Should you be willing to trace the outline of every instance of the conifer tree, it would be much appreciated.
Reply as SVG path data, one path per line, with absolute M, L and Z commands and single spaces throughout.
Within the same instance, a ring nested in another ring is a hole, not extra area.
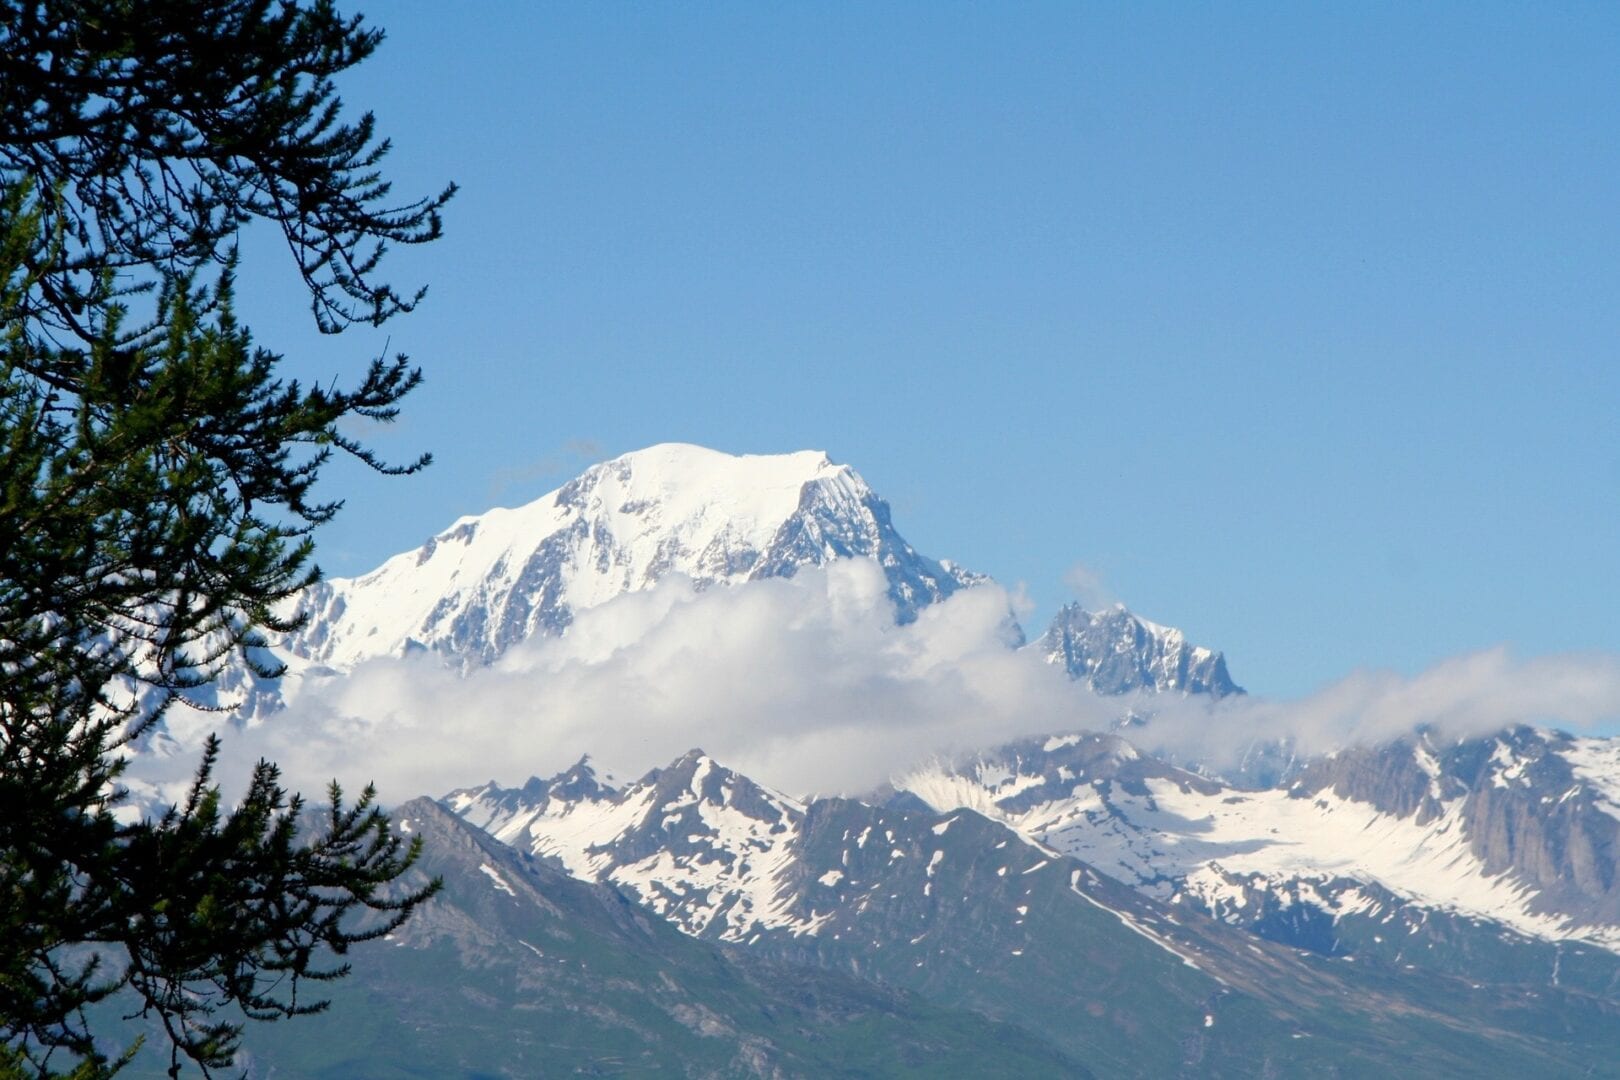
M 227 806 L 214 779 L 219 742 L 210 740 L 187 797 L 162 816 L 135 820 L 119 782 L 125 760 L 174 702 L 209 684 L 233 657 L 275 676 L 254 654 L 264 632 L 294 629 L 285 601 L 317 578 L 310 533 L 340 507 L 314 489 L 332 453 L 349 454 L 384 472 L 411 473 L 428 459 L 390 466 L 339 427 L 349 416 L 388 420 L 421 377 L 403 356 L 369 362 L 349 387 L 304 386 L 278 375 L 279 355 L 258 346 L 232 310 L 236 233 L 253 221 L 280 230 L 323 332 L 380 323 L 413 307 L 422 291 L 399 292 L 377 276 L 388 245 L 434 240 L 451 187 L 425 199 L 397 203 L 379 168 L 388 149 L 369 113 L 348 120 L 332 79 L 376 50 L 382 34 L 316 0 L 0 0 L 0 769 L 0 1075 L 105 1076 L 120 1064 L 96 1029 L 97 1003 L 143 1014 L 168 1035 L 172 1076 L 190 1061 L 206 1072 L 234 1059 L 246 1019 L 273 1020 L 321 1010 L 319 983 L 345 974 L 348 948 L 397 927 L 434 889 L 406 890 L 396 882 L 416 857 L 366 791 L 352 804 L 333 785 L 319 823 L 268 762 L 256 766 L 241 802 Z

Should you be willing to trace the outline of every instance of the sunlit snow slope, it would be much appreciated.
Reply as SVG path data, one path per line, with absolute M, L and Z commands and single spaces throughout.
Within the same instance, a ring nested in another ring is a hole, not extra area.
M 1110 735 L 1081 734 L 1020 743 L 955 766 L 937 762 L 897 780 L 896 787 L 939 811 L 965 806 L 1004 822 L 1034 840 L 1078 858 L 1163 900 L 1187 900 L 1230 921 L 1247 921 L 1240 909 L 1273 893 L 1285 908 L 1307 903 L 1330 920 L 1355 915 L 1388 919 L 1398 904 L 1491 920 L 1516 933 L 1545 940 L 1582 940 L 1620 949 L 1620 895 L 1612 872 L 1620 834 L 1611 797 L 1620 774 L 1606 740 L 1572 740 L 1556 733 L 1517 729 L 1493 738 L 1433 746 L 1426 737 L 1342 752 L 1313 764 L 1287 787 L 1256 790 L 1235 789 L 1142 755 L 1125 739 Z
M 691 934 L 741 942 L 761 928 L 814 933 L 818 920 L 794 911 L 795 849 L 806 808 L 799 802 L 756 784 L 695 750 L 669 766 L 623 786 L 585 761 L 551 780 L 534 779 L 523 789 L 507 790 L 491 785 L 454 792 L 443 800 L 452 810 L 516 848 L 549 858 L 580 880 L 611 884 Z
M 420 647 L 440 652 L 464 667 L 490 662 L 519 640 L 562 631 L 578 612 L 677 574 L 692 579 L 699 587 L 781 576 L 840 557 L 872 557 L 882 566 L 901 620 L 977 578 L 919 555 L 893 528 L 888 507 L 849 466 L 835 464 L 822 452 L 736 456 L 686 444 L 662 444 L 594 466 L 573 481 L 527 505 L 464 518 L 416 550 L 400 554 L 361 578 L 324 581 L 303 598 L 310 624 L 284 644 L 297 657 L 338 668 Z

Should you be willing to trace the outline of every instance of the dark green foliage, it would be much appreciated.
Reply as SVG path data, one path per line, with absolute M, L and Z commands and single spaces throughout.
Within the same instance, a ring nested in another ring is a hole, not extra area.
M 389 205 L 390 186 L 377 169 L 390 144 L 376 140 L 371 113 L 345 124 L 331 78 L 371 55 L 383 36 L 321 0 L 302 8 L 289 0 L 8 0 L 0 16 L 0 165 L 8 179 L 29 178 L 46 202 L 48 232 L 61 235 L 68 247 L 41 272 L 29 316 L 83 339 L 92 337 L 81 318 L 102 271 L 156 268 L 180 272 L 220 260 L 238 226 L 257 217 L 277 224 L 308 287 L 318 322 L 331 330 L 358 319 L 374 322 L 411 307 L 421 292 L 405 297 L 374 277 L 387 243 L 427 242 L 440 234 L 439 210 L 454 190 L 398 206 Z
M 213 776 L 219 744 L 210 742 L 188 799 L 154 821 L 122 809 L 122 754 L 148 734 L 175 700 L 210 683 L 230 658 L 252 659 L 261 631 L 293 628 L 281 605 L 317 577 L 309 534 L 339 507 L 313 494 L 323 465 L 339 449 L 385 472 L 414 471 L 387 466 L 338 428 L 348 416 L 387 420 L 421 376 L 403 357 L 372 362 L 352 389 L 301 386 L 277 376 L 278 356 L 257 346 L 231 312 L 235 229 L 256 217 L 274 222 L 285 237 L 323 330 L 383 321 L 415 303 L 374 278 L 386 244 L 433 239 L 449 194 L 392 207 L 370 116 L 343 124 L 331 77 L 372 53 L 381 35 L 319 2 L 306 7 L 266 0 L 6 0 L 0 4 L 0 499 L 0 1075 L 102 1075 L 113 1067 L 85 1011 L 118 993 L 169 1035 L 174 1073 L 186 1057 L 207 1068 L 231 1061 L 244 1018 L 273 1019 L 321 1010 L 305 984 L 342 976 L 349 946 L 393 929 L 436 887 L 386 890 L 416 859 L 366 793 L 349 807 L 334 786 L 325 820 L 311 829 L 270 764 L 260 763 L 235 809 L 226 809 Z

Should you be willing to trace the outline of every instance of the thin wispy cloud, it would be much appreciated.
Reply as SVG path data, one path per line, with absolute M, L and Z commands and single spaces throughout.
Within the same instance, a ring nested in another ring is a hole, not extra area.
M 1210 703 L 1188 698 L 1145 704 L 1156 712 L 1152 723 L 1132 736 L 1146 746 L 1205 761 L 1218 768 L 1230 764 L 1254 741 L 1291 740 L 1301 754 L 1313 755 L 1352 745 L 1375 745 L 1427 728 L 1439 737 L 1458 739 L 1489 734 L 1515 724 L 1541 725 L 1577 731 L 1610 726 L 1620 720 L 1620 654 L 1594 652 L 1518 658 L 1503 646 L 1449 658 L 1413 676 L 1378 670 L 1356 671 L 1303 699 L 1283 700 L 1247 696 Z
M 1111 606 L 1119 599 L 1108 586 L 1100 571 L 1084 563 L 1076 562 L 1065 572 L 1063 580 L 1082 607 L 1092 611 L 1097 611 Z
M 548 482 L 565 480 L 577 473 L 585 466 L 600 460 L 605 456 L 604 448 L 596 440 L 589 438 L 574 438 L 566 441 L 556 449 L 532 461 L 522 464 L 498 468 L 491 473 L 488 482 L 488 497 L 491 504 L 498 504 L 510 494 L 528 492 L 536 485 Z

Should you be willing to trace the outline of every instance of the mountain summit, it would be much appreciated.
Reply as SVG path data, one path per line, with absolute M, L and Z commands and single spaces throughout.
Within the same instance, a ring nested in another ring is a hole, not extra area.
M 343 669 L 364 659 L 424 648 L 447 655 L 466 668 L 492 662 L 514 644 L 533 635 L 560 634 L 578 612 L 679 574 L 701 587 L 792 575 L 799 569 L 846 557 L 871 557 L 882 567 L 900 622 L 913 620 L 918 609 L 982 578 L 918 554 L 892 527 L 889 507 L 850 466 L 833 463 L 822 451 L 736 456 L 692 445 L 671 443 L 651 447 L 593 466 L 577 478 L 526 506 L 464 517 L 417 549 L 397 556 L 360 578 L 323 581 L 304 596 L 309 625 L 284 643 L 288 651 L 302 659 Z

